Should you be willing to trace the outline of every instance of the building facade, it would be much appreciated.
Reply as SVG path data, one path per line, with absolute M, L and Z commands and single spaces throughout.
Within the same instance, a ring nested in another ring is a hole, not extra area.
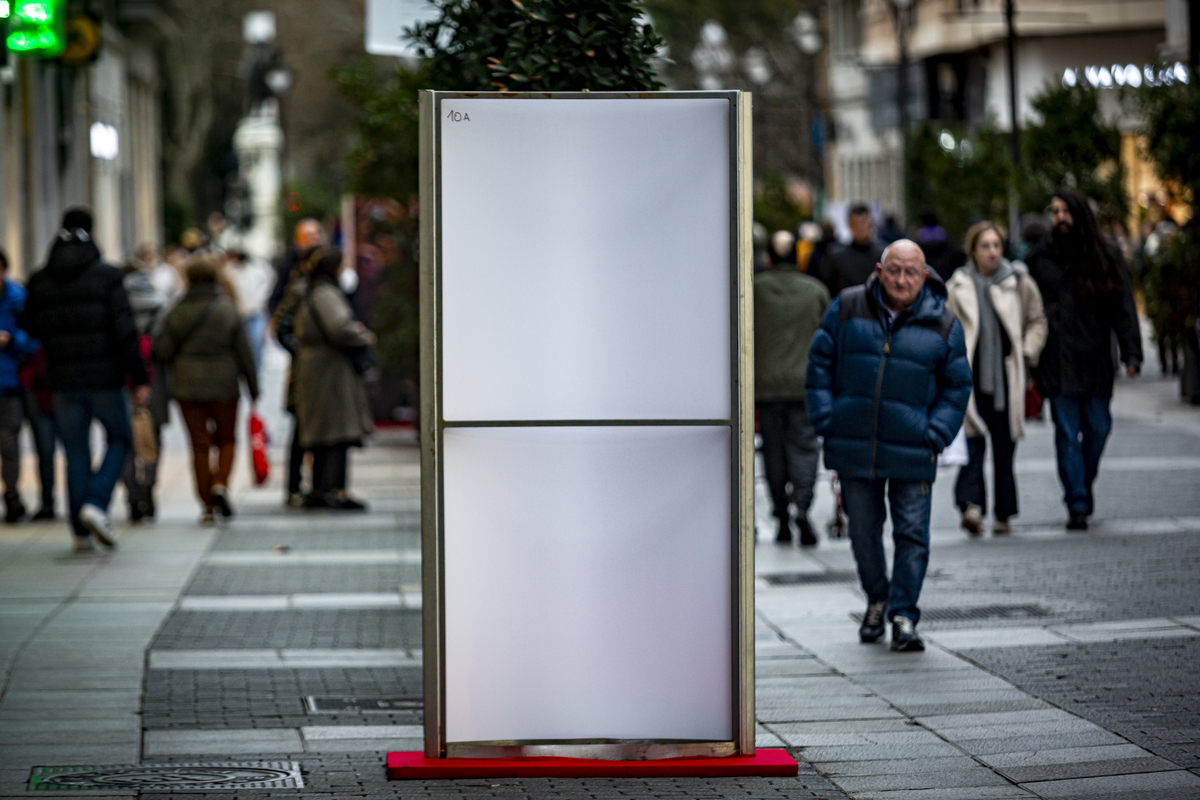
M 829 108 L 835 137 L 826 151 L 827 188 L 832 200 L 873 202 L 883 211 L 904 214 L 897 88 L 899 53 L 896 0 L 827 0 L 827 23 L 829 30 Z M 1117 121 L 1128 141 L 1123 149 L 1134 162 L 1138 151 L 1133 145 L 1137 120 L 1121 114 L 1116 89 L 1158 79 L 1151 65 L 1177 51 L 1167 44 L 1179 40 L 1178 30 L 1168 30 L 1168 15 L 1180 0 L 1015 0 L 1017 115 L 1021 126 L 1036 118 L 1029 101 L 1049 83 L 1088 81 L 1102 90 L 1102 109 Z M 1011 128 L 1004 0 L 912 0 L 907 38 L 909 65 L 907 72 L 909 120 L 931 119 L 975 129 L 989 124 L 1003 131 Z M 1129 163 L 1126 168 L 1140 183 L 1129 187 L 1134 196 L 1154 181 L 1144 164 Z
M 7 63 L 0 71 L 0 187 L 0 243 L 9 257 L 11 273 L 22 279 L 43 263 L 65 208 L 75 205 L 91 206 L 96 218 L 95 237 L 106 261 L 122 262 L 142 243 L 162 245 L 161 49 L 173 30 L 167 3 L 110 0 L 93 4 L 100 48 L 88 63 L 70 67 L 60 59 L 7 53 Z

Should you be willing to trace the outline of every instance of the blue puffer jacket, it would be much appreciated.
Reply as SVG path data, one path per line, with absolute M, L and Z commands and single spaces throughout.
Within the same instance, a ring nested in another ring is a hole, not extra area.
M 17 318 L 24 305 L 26 297 L 26 289 L 15 281 L 6 278 L 3 282 L 3 294 L 0 298 L 0 329 L 11 334 L 11 342 L 0 351 L 0 391 L 15 389 L 20 386 L 19 369 L 20 362 L 38 349 L 39 343 L 26 332 L 18 327 Z
M 807 407 L 816 431 L 824 437 L 825 465 L 844 477 L 934 481 L 937 454 L 951 442 L 961 425 L 973 385 L 962 326 L 945 304 L 946 287 L 932 272 L 912 307 L 890 320 L 882 302 L 881 288 L 873 275 L 865 285 L 843 290 L 828 309 L 811 344 L 806 380 Z

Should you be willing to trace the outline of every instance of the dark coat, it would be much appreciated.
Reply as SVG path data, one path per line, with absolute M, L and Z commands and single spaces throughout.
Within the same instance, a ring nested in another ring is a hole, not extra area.
M 803 400 L 805 395 L 805 377 L 809 347 L 813 336 L 830 301 L 830 295 L 821 282 L 799 271 L 789 263 L 762 272 L 754 277 L 754 360 L 755 402 Z
M 824 437 L 825 464 L 844 477 L 934 481 L 937 454 L 950 444 L 961 425 L 973 386 L 962 326 L 946 305 L 946 288 L 932 273 L 912 306 L 890 321 L 883 304 L 880 286 L 874 277 L 864 286 L 846 290 L 832 302 L 812 342 L 806 381 L 808 410 L 817 432 Z
M 832 296 L 836 296 L 844 289 L 864 284 L 875 272 L 875 267 L 880 261 L 884 247 L 877 240 L 864 245 L 856 243 L 831 245 L 821 260 L 819 276 L 829 289 Z
M 1072 256 L 1049 240 L 1032 249 L 1026 258 L 1027 266 L 1041 293 L 1049 328 L 1047 340 L 1035 374 L 1039 389 L 1044 396 L 1084 394 L 1111 397 L 1116 367 L 1113 357 L 1112 336 L 1115 331 L 1122 363 L 1140 366 L 1142 359 L 1141 337 L 1129 273 L 1122 259 L 1117 255 L 1123 286 L 1121 292 L 1088 298 L 1080 288 Z
M 296 409 L 301 445 L 306 448 L 342 444 L 358 444 L 374 430 L 363 378 L 355 370 L 347 351 L 370 344 L 370 335 L 365 326 L 354 318 L 349 302 L 340 288 L 326 279 L 315 279 L 295 315 L 295 334 L 301 348 L 294 362 Z
M 177 400 L 198 402 L 231 400 L 239 396 L 239 376 L 244 380 L 251 398 L 256 399 L 258 395 L 257 375 L 250 345 L 236 308 L 232 301 L 220 293 L 215 284 L 198 283 L 190 286 L 186 295 L 164 318 L 154 345 L 155 360 L 169 367 L 168 384 L 171 397 Z
M 28 283 L 25 307 L 20 316 L 20 326 L 43 343 L 46 352 L 48 381 L 51 390 L 111 390 L 121 388 L 129 376 L 137 386 L 148 384 L 146 368 L 141 355 L 137 332 L 120 271 L 115 267 L 102 263 L 98 249 L 92 240 L 81 240 L 64 233 L 52 246 L 46 266 L 31 276 Z

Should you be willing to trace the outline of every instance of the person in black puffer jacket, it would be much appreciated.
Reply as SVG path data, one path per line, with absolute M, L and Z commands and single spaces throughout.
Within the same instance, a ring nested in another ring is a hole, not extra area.
M 46 265 L 29 279 L 27 300 L 20 318 L 21 327 L 43 343 L 47 362 L 47 379 L 52 394 L 55 420 L 66 453 L 70 517 L 77 552 L 92 550 L 91 537 L 110 548 L 115 546 L 107 510 L 131 443 L 130 421 L 123 389 L 128 379 L 135 388 L 136 401 L 143 404 L 149 395 L 148 377 L 139 347 L 137 332 L 120 270 L 102 262 L 100 252 L 91 237 L 92 215 L 86 208 L 72 208 L 64 215 L 62 227 L 50 251 Z M 90 425 L 94 418 L 106 429 L 107 450 L 99 468 L 93 470 L 89 442 Z

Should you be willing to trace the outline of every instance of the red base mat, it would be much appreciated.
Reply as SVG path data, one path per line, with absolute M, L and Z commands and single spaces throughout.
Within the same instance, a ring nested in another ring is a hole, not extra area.
M 426 758 L 422 752 L 392 752 L 387 755 L 387 773 L 389 778 L 405 780 L 530 777 L 733 777 L 740 776 L 793 777 L 798 774 L 798 763 L 783 749 L 759 749 L 754 756 L 696 757 L 635 761 L 624 761 L 551 757 L 485 758 Z

